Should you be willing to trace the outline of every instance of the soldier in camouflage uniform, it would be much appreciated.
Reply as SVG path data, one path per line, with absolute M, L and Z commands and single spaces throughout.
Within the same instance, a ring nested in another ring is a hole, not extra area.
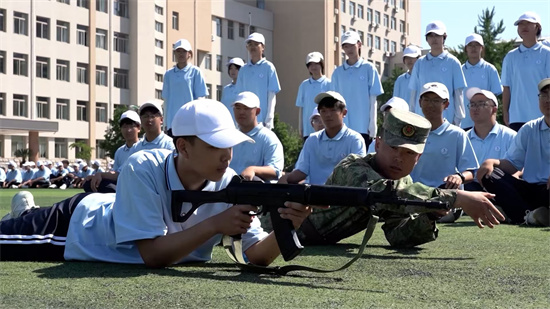
M 410 112 L 392 109 L 385 119 L 381 136 L 376 138 L 376 152 L 363 157 L 352 154 L 341 161 L 327 180 L 326 185 L 334 185 L 371 188 L 375 192 L 383 191 L 391 184 L 399 197 L 416 200 L 430 200 L 448 202 L 454 207 L 461 207 L 467 211 L 479 227 L 483 227 L 482 221 L 490 227 L 505 219 L 488 199 L 494 195 L 484 192 L 470 192 L 430 187 L 420 183 L 413 183 L 409 175 L 424 149 L 425 142 L 431 127 L 430 122 L 422 117 Z M 301 241 L 305 244 L 332 244 L 363 230 L 372 215 L 380 216 L 385 220 L 382 228 L 389 243 L 395 247 L 411 247 L 435 240 L 439 232 L 434 221 L 446 213 L 421 207 L 389 205 L 376 203 L 373 211 L 367 207 L 333 207 L 326 209 L 316 209 L 304 222 L 298 232 Z

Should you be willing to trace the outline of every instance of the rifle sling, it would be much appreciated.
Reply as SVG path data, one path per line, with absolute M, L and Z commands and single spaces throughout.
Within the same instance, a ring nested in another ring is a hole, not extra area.
M 245 261 L 242 249 L 242 239 L 235 239 L 228 235 L 224 235 L 223 240 L 223 247 L 230 258 L 242 268 L 248 270 L 255 272 L 277 274 L 282 276 L 294 271 L 306 271 L 318 273 L 327 273 L 334 272 L 346 269 L 362 256 L 369 239 L 371 238 L 379 218 L 376 216 L 371 216 L 368 222 L 363 239 L 357 254 L 348 262 L 344 265 L 336 269 L 331 270 L 327 270 L 298 265 L 272 266 L 261 266 L 252 264 Z

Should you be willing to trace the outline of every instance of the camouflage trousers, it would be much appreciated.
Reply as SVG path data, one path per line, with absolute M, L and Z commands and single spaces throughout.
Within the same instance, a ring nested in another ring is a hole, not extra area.
M 433 241 L 438 237 L 438 230 L 434 221 L 429 214 L 404 214 L 383 210 L 373 213 L 369 208 L 351 207 L 340 207 L 336 206 L 328 209 L 320 210 L 316 209 L 303 223 L 301 227 L 297 232 L 300 240 L 304 245 L 321 245 L 334 244 L 343 239 L 349 237 L 366 229 L 369 220 L 373 214 L 385 220 L 382 228 L 389 243 L 392 247 L 401 248 L 409 248 Z M 261 220 L 263 228 L 268 231 L 272 230 L 271 223 L 268 217 L 262 217 Z

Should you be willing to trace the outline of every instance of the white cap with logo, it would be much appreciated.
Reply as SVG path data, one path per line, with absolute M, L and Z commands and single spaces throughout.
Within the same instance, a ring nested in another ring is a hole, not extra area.
M 426 27 L 426 31 L 425 35 L 427 35 L 432 32 L 438 35 L 442 35 L 446 34 L 446 28 L 445 24 L 441 21 L 431 21 Z
M 473 97 L 477 94 L 481 94 L 483 95 L 494 102 L 495 106 L 499 107 L 498 106 L 498 101 L 495 95 L 490 91 L 478 88 L 479 87 L 472 87 L 468 89 L 467 88 L 466 94 L 467 98 L 471 101 L 472 97 Z
M 189 102 L 180 108 L 174 117 L 172 124 L 172 130 L 173 136 L 195 136 L 212 146 L 219 148 L 229 148 L 246 141 L 254 143 L 254 140 L 243 133 L 236 128 L 229 110 L 221 103 L 217 101 L 209 99 L 200 99 Z
M 192 49 L 191 45 L 189 41 L 185 39 L 181 39 L 179 40 L 173 44 L 173 49 L 174 51 L 180 48 L 181 48 L 187 51 L 192 51 Z
M 403 57 L 408 57 L 417 58 L 421 56 L 421 51 L 419 47 L 415 45 L 410 45 L 406 47 L 403 52 Z
M 129 119 L 139 124 L 141 124 L 140 118 L 138 114 L 134 111 L 132 110 L 128 110 L 122 114 L 120 118 L 119 123 L 123 120 L 125 119 Z
M 466 37 L 465 41 L 465 45 L 463 46 L 467 46 L 469 43 L 473 42 L 477 42 L 481 45 L 484 46 L 484 42 L 482 36 L 478 34 L 474 33 Z
M 161 103 L 157 100 L 150 100 L 148 101 L 147 101 L 141 105 L 140 104 L 139 111 L 139 115 L 141 115 L 143 110 L 144 109 L 148 107 L 153 107 L 158 110 L 161 115 L 163 115 L 163 111 Z
M 260 101 L 257 95 L 252 92 L 248 91 L 245 91 L 238 94 L 234 102 L 231 106 L 235 106 L 234 105 L 239 103 L 244 105 L 248 107 L 249 108 L 256 108 L 260 107 Z
M 323 55 L 319 52 L 310 52 L 306 57 L 306 65 L 312 62 L 314 63 L 318 63 L 324 60 L 324 59 Z
M 447 88 L 444 84 L 436 82 L 431 82 L 423 85 L 420 95 L 421 96 L 426 93 L 431 92 L 437 94 L 440 98 L 449 100 L 449 93 Z
M 342 35 L 341 40 L 341 45 L 346 44 L 355 44 L 358 42 L 362 42 L 358 33 L 354 31 L 347 31 Z
M 346 104 L 346 102 L 342 95 L 337 92 L 333 91 L 328 91 L 326 92 L 320 93 L 315 96 L 314 101 L 317 104 L 319 104 L 323 99 L 328 98 L 332 98 L 345 104 Z
M 232 64 L 236 65 L 240 67 L 244 66 L 245 64 L 243 60 L 244 59 L 238 58 L 240 57 L 236 57 L 231 59 L 226 63 L 226 66 L 230 66 Z
M 393 97 L 380 107 L 380 111 L 383 112 L 389 107 L 398 109 L 406 111 L 409 111 L 410 108 L 408 103 L 406 101 L 399 97 Z
M 536 23 L 540 24 L 541 22 L 539 15 L 537 13 L 530 11 L 526 11 L 528 12 L 524 12 L 514 23 L 515 27 L 516 26 L 522 21 L 527 21 L 531 23 Z
M 265 45 L 265 38 L 261 33 L 255 32 L 251 34 L 250 34 L 246 40 L 245 39 L 245 43 L 247 43 L 250 41 L 252 41 L 260 43 L 264 45 Z

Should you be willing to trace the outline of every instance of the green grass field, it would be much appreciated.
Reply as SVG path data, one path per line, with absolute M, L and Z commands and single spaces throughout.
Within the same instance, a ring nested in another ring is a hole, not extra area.
M 242 271 L 231 262 L 220 247 L 215 248 L 212 262 L 159 269 L 149 269 L 140 265 L 122 265 L 102 263 L 68 262 L 60 263 L 0 262 L 0 308 L 132 308 L 136 307 L 179 308 L 183 307 L 196 308 L 548 308 L 550 303 L 550 277 L 549 228 L 537 228 L 500 225 L 494 229 L 478 229 L 469 218 L 462 218 L 457 223 L 440 225 L 439 239 L 413 250 L 391 250 L 385 240 L 382 231 L 378 226 L 362 258 L 345 271 L 327 274 L 316 274 L 301 272 L 288 276 L 279 276 Z M 308 247 L 293 263 L 322 268 L 336 268 L 348 261 L 357 251 L 362 235 L 356 235 L 335 246 Z M 32 191 L 38 205 L 48 205 L 82 191 L 37 189 Z M 11 198 L 18 190 L 0 190 L 0 212 L 2 216 L 8 212 Z M 275 263 L 282 266 L 285 262 L 280 259 Z

